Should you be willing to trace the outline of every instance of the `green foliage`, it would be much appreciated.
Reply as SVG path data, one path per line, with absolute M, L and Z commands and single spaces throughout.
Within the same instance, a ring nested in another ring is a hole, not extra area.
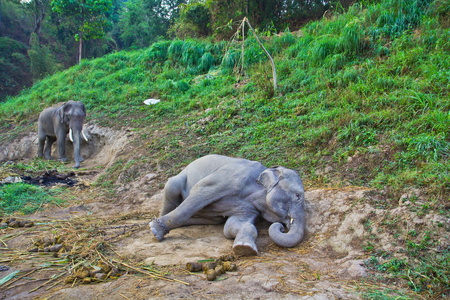
M 104 29 L 107 25 L 108 21 L 106 15 L 112 6 L 112 0 L 52 0 L 51 5 L 54 12 L 70 18 L 74 20 L 74 22 L 78 23 L 78 31 L 75 35 L 75 40 L 79 42 L 81 48 L 82 40 L 96 39 L 104 36 Z M 82 54 L 79 52 L 79 61 L 81 60 Z
M 55 72 L 56 70 L 56 64 L 47 47 L 39 44 L 39 40 L 36 34 L 32 34 L 31 39 L 30 46 L 30 50 L 28 50 L 28 54 L 30 61 L 31 72 L 33 76 L 33 80 L 36 81 L 42 78 Z
M 420 23 L 423 16 L 428 6 L 434 0 L 416 0 L 412 1 L 390 0 L 388 1 L 383 1 L 377 5 L 371 6 L 370 9 L 370 15 L 372 19 L 376 18 L 374 26 L 369 33 L 376 36 L 381 35 L 391 36 L 392 37 L 401 35 L 405 30 L 417 27 Z
M 438 161 L 444 158 L 447 158 L 450 154 L 450 144 L 443 135 L 438 135 L 436 136 L 423 133 L 416 136 L 406 139 L 407 148 L 408 152 L 413 158 L 420 159 L 424 159 L 427 161 Z
M 119 20 L 117 24 L 117 29 L 120 34 L 120 42 L 124 48 L 131 48 L 133 49 L 147 47 L 157 41 L 158 38 L 163 37 L 167 37 L 167 31 L 169 27 L 169 20 L 166 16 L 166 6 L 163 5 L 162 1 L 133 0 L 124 2 L 120 12 Z M 177 11 L 172 11 L 175 16 Z
M 209 9 L 205 3 L 201 1 L 192 1 L 181 5 L 180 16 L 177 20 L 175 24 L 171 27 L 170 31 L 174 33 L 176 37 L 180 38 L 195 37 L 202 37 L 207 36 L 210 32 L 211 13 Z
M 13 184 L 5 185 L 0 186 L 0 213 L 5 214 L 11 214 L 18 213 L 29 214 L 37 211 L 46 204 L 53 203 L 60 203 L 61 201 L 55 197 L 59 193 L 53 189 L 48 191 L 43 188 L 33 185 L 22 183 L 17 183 Z
M 26 47 L 21 43 L 6 37 L 0 37 L 0 103 L 8 95 L 15 94 L 24 86 L 31 84 L 30 63 L 26 56 Z
M 399 258 L 384 259 L 373 256 L 365 262 L 368 267 L 382 273 L 392 274 L 407 281 L 409 288 L 415 292 L 426 292 L 431 297 L 439 297 L 441 293 L 450 287 L 450 249 L 446 249 L 430 255 L 421 256 L 417 251 L 428 246 L 429 242 L 425 237 L 419 245 L 412 242 L 408 242 L 409 255 L 416 259 L 397 259 Z M 384 299 L 380 296 L 389 297 L 384 293 L 378 292 L 380 299 Z

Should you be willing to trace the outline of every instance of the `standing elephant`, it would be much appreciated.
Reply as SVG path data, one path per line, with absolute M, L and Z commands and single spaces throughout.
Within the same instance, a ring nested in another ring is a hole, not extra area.
M 38 120 L 38 135 L 39 139 L 38 156 L 47 159 L 52 159 L 51 154 L 51 148 L 53 143 L 57 140 L 58 150 L 58 161 L 67 161 L 65 153 L 65 139 L 68 132 L 70 139 L 73 142 L 75 163 L 74 168 L 80 168 L 80 163 L 83 159 L 80 154 L 81 135 L 87 142 L 87 139 L 82 130 L 84 120 L 86 116 L 86 111 L 83 102 L 70 100 L 57 108 L 45 108 L 40 114 Z
M 295 171 L 282 167 L 266 168 L 259 162 L 217 155 L 209 155 L 198 159 L 193 162 L 177 175 L 169 179 L 165 186 L 164 193 L 164 199 L 160 217 L 151 221 L 149 225 L 156 238 L 161 241 L 170 230 L 186 225 L 205 224 L 219 224 L 225 222 L 224 233 L 226 237 L 235 239 L 233 247 L 234 252 L 239 255 L 257 255 L 258 251 L 255 242 L 257 235 L 257 230 L 254 225 L 255 219 L 259 216 L 273 223 L 269 229 L 269 235 L 274 242 L 283 247 L 294 247 L 303 239 L 305 227 L 304 200 L 304 190 L 302 182 L 299 176 Z

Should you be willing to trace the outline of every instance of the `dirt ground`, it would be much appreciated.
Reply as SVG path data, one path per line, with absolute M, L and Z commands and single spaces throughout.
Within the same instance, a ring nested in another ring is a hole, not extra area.
M 73 188 L 72 196 L 65 207 L 53 207 L 29 216 L 18 216 L 18 218 L 33 220 L 36 225 L 30 228 L 10 228 L 0 229 L 0 265 L 8 266 L 9 270 L 0 272 L 0 279 L 16 271 L 28 271 L 33 272 L 9 285 L 0 286 L 0 299 L 178 299 L 182 298 L 229 299 L 360 299 L 365 286 L 365 282 L 373 277 L 373 272 L 367 268 L 364 262 L 369 256 L 365 251 L 366 240 L 370 232 L 377 232 L 376 246 L 385 251 L 395 252 L 401 245 L 400 241 L 407 230 L 398 230 L 395 236 L 390 228 L 383 227 L 383 220 L 402 220 L 408 229 L 447 230 L 450 221 L 438 215 L 428 214 L 419 215 L 408 207 L 408 200 L 416 191 L 404 195 L 394 209 L 378 209 L 367 200 L 370 190 L 360 187 L 351 187 L 336 189 L 311 189 L 306 191 L 306 202 L 307 230 L 305 238 L 298 246 L 288 249 L 279 247 L 270 240 L 268 233 L 269 222 L 261 221 L 257 224 L 258 234 L 257 244 L 260 254 L 254 257 L 236 257 L 237 270 L 226 273 L 214 281 L 206 281 L 206 274 L 187 271 L 185 263 L 231 255 L 233 241 L 225 238 L 223 234 L 223 225 L 194 226 L 184 227 L 171 231 L 161 243 L 153 237 L 147 225 L 151 218 L 158 215 L 162 200 L 162 191 L 157 179 L 165 170 L 159 170 L 154 173 L 143 170 L 135 181 L 124 181 L 116 191 L 119 196 L 112 199 L 91 185 L 107 168 L 132 149 L 129 142 L 133 137 L 131 132 L 117 132 L 91 124 L 86 128 L 90 142 L 82 146 L 82 155 L 87 159 L 82 164 L 83 169 L 75 172 L 80 183 Z M 100 257 L 122 270 L 119 277 L 89 284 L 65 283 L 64 278 L 76 271 L 68 266 L 58 266 L 59 259 L 47 253 L 28 253 L 35 239 L 44 235 L 54 236 L 63 231 L 73 235 L 72 249 L 85 254 L 83 258 L 84 264 L 89 264 Z M 0 147 L 0 161 L 19 159 L 31 159 L 36 151 L 35 135 L 31 134 L 14 144 Z M 143 270 L 157 269 L 164 278 L 156 278 L 127 267 L 121 263 Z M 442 234 L 441 245 L 449 245 L 447 234 Z M 92 249 L 93 244 L 99 240 L 103 242 Z M 437 228 L 438 223 L 447 225 Z M 98 249 L 104 256 L 96 254 Z

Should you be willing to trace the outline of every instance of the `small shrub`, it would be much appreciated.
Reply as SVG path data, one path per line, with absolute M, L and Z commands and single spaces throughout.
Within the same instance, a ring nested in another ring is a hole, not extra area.
M 202 58 L 201 56 L 199 67 L 200 71 L 205 73 L 209 71 L 214 64 L 215 61 L 214 58 L 210 52 L 206 52 L 208 53 L 203 54 Z

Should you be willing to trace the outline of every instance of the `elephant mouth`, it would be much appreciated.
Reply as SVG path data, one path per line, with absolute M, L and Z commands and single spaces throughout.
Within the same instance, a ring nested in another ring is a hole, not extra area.
M 283 227 L 281 231 L 284 233 L 284 232 L 288 232 L 289 231 L 291 227 L 294 222 L 294 219 L 293 218 L 289 218 L 289 220 L 284 222 L 282 222 L 280 223 L 284 226 Z

